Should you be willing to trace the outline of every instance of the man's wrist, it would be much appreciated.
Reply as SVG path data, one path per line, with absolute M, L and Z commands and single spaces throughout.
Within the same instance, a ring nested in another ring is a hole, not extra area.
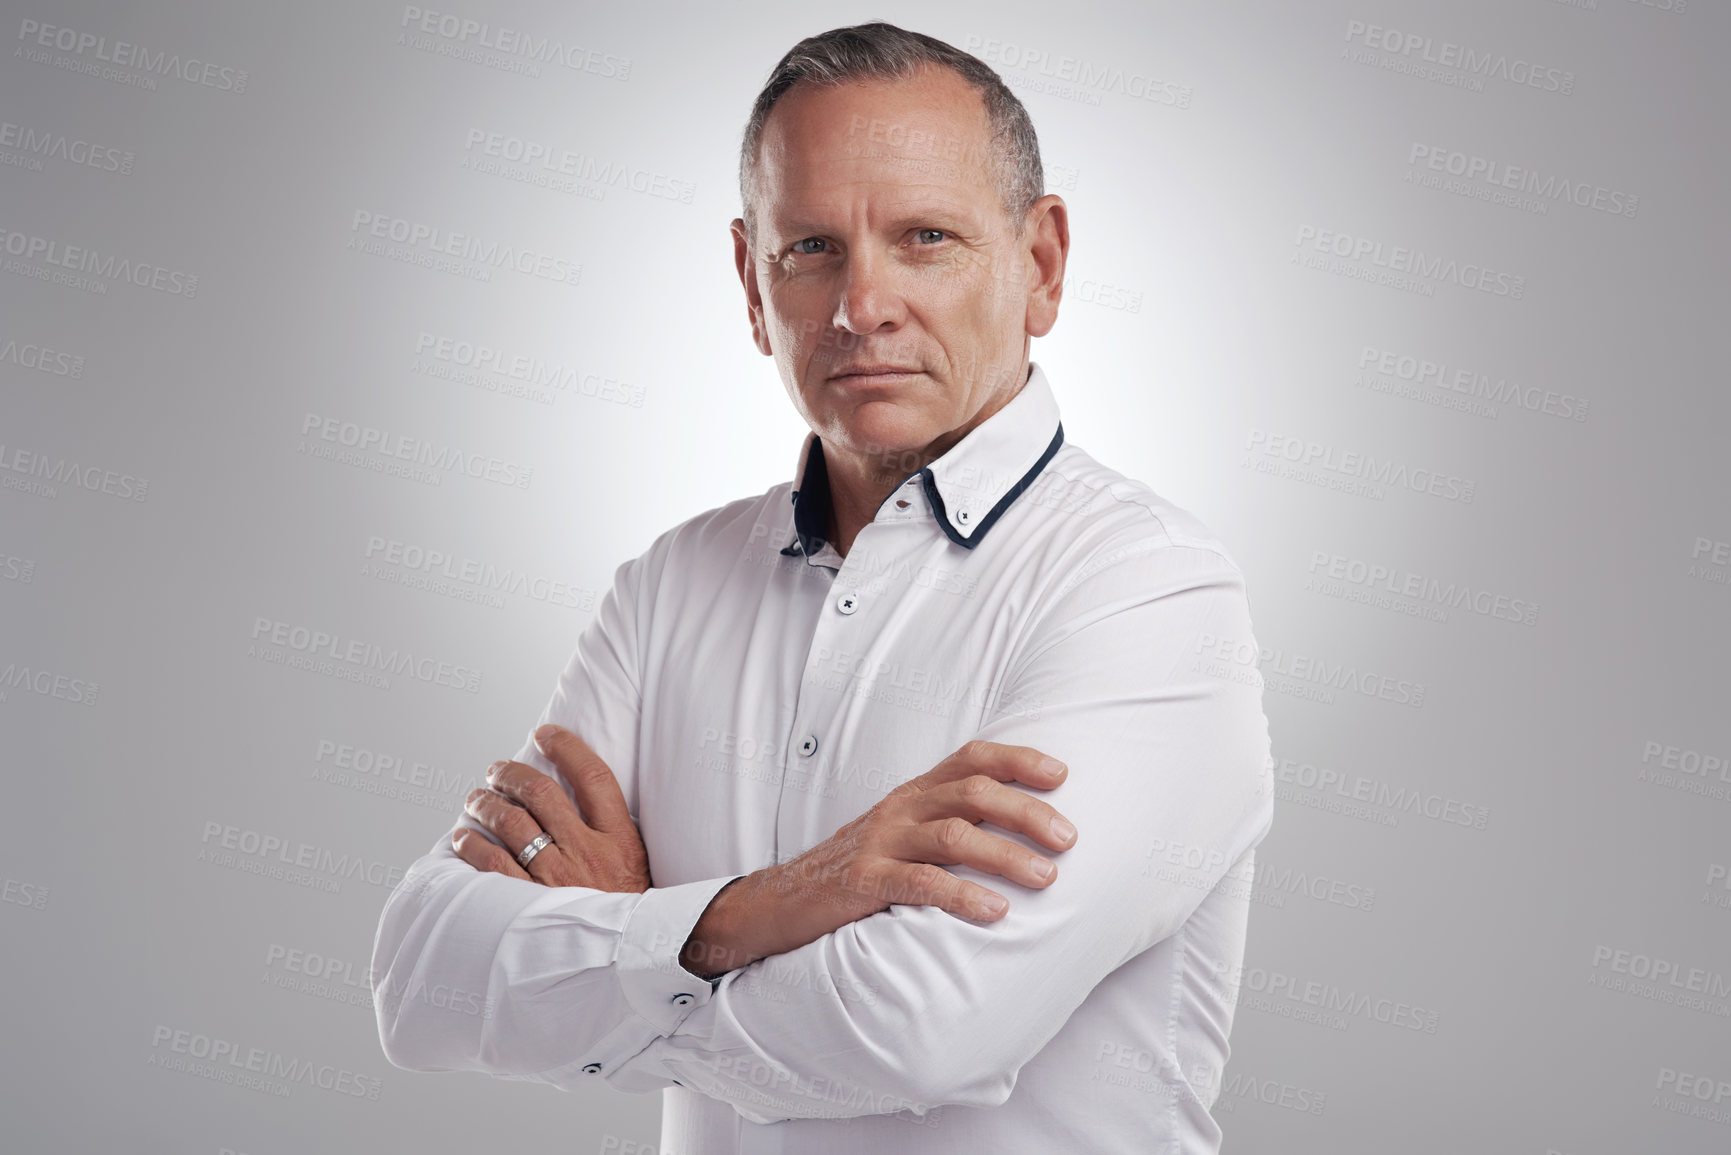
M 711 980 L 776 952 L 762 936 L 760 928 L 773 927 L 773 920 L 762 919 L 760 909 L 766 873 L 776 868 L 770 867 L 730 881 L 717 892 L 693 928 L 680 953 L 681 967 L 696 976 Z

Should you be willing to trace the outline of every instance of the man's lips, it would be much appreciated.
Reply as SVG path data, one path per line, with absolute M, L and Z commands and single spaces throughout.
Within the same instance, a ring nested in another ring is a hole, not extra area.
M 873 364 L 848 367 L 830 375 L 828 380 L 857 385 L 861 384 L 894 383 L 922 372 L 919 368 Z

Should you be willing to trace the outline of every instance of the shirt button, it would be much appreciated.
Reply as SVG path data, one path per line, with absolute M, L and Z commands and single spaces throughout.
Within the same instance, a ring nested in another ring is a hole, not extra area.
M 691 1005 L 693 1001 L 692 994 L 682 993 L 673 997 L 672 1001 L 674 1005 L 682 1007 Z
M 583 1073 L 590 1075 L 599 1074 L 602 1070 L 602 1065 L 598 1063 L 591 1063 L 582 1068 Z
M 970 523 L 972 519 L 972 511 L 966 508 L 957 509 L 956 516 L 956 520 L 961 524 L 966 525 Z
M 852 593 L 840 595 L 836 603 L 837 608 L 843 615 L 852 615 L 858 607 L 859 603 L 858 596 Z
M 815 735 L 807 735 L 802 741 L 799 748 L 801 755 L 809 757 L 814 753 L 818 745 L 818 741 Z

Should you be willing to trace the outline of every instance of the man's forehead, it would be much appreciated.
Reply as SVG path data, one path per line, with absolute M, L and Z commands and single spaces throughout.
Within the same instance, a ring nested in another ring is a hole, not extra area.
M 762 213 L 766 224 L 777 231 L 829 224 L 863 206 L 871 218 L 894 224 L 906 217 L 934 213 L 977 216 L 981 202 L 996 198 L 988 128 L 980 97 L 959 77 L 928 74 L 927 79 L 794 89 L 772 112 L 765 133 L 759 169 Z
M 908 160 L 984 161 L 991 145 L 991 132 L 982 97 L 966 80 L 946 69 L 925 68 L 903 79 L 848 82 L 836 86 L 798 85 L 782 97 L 771 111 L 764 127 L 762 160 L 766 171 L 850 158 L 899 157 Z

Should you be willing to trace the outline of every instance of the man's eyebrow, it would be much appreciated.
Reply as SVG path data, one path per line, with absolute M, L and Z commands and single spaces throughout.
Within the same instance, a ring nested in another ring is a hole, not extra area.
M 887 231 L 898 232 L 917 227 L 930 225 L 934 221 L 942 221 L 959 229 L 977 228 L 977 215 L 967 207 L 953 204 L 928 204 L 907 209 L 885 223 Z M 766 237 L 797 239 L 833 232 L 829 226 L 807 218 L 791 218 L 779 220 L 771 216 L 764 231 Z
M 976 215 L 966 207 L 948 204 L 932 204 L 919 207 L 888 221 L 888 227 L 896 231 L 937 222 L 964 227 L 974 225 Z
M 823 233 L 829 231 L 826 227 L 814 221 L 796 218 L 782 220 L 770 217 L 763 232 L 765 236 L 782 237 L 802 237 Z

